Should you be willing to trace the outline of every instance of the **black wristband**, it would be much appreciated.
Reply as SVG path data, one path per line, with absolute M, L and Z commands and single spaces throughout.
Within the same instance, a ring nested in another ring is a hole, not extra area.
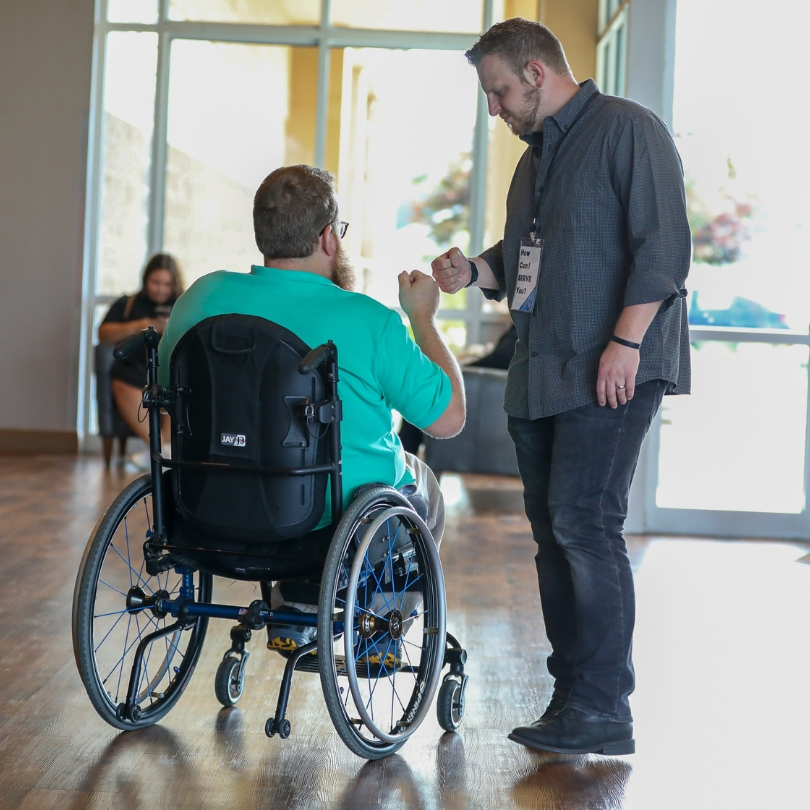
M 471 275 L 470 280 L 465 286 L 465 288 L 473 286 L 478 279 L 478 270 L 476 264 L 472 259 L 468 260 L 470 267 L 470 273 Z
M 612 335 L 611 340 L 617 343 L 622 345 L 633 349 L 640 350 L 640 344 Z

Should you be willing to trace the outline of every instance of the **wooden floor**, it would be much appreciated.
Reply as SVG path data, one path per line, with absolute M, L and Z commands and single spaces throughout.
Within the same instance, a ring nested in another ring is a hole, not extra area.
M 120 734 L 97 717 L 82 688 L 73 659 L 70 628 L 73 581 L 87 537 L 104 507 L 133 476 L 125 471 L 105 472 L 97 458 L 0 458 L 0 808 L 116 808 L 304 808 L 361 810 L 371 807 L 462 810 L 468 808 L 572 808 L 592 810 L 807 810 L 810 806 L 810 559 L 808 546 L 796 543 L 630 538 L 637 573 L 638 619 L 635 647 L 638 687 L 633 699 L 638 754 L 624 758 L 572 757 L 533 754 L 505 738 L 512 726 L 532 721 L 542 712 L 550 688 L 543 661 L 548 650 L 539 615 L 532 548 L 517 483 L 508 479 L 444 477 L 449 516 L 442 554 L 448 586 L 448 627 L 469 649 L 467 712 L 459 734 L 443 734 L 432 715 L 397 756 L 366 765 L 345 748 L 330 725 L 316 675 L 298 674 L 290 701 L 291 738 L 267 740 L 262 726 L 275 707 L 282 658 L 261 648 L 260 633 L 252 644 L 248 690 L 237 708 L 220 711 L 213 693 L 213 672 L 226 647 L 229 622 L 214 622 L 193 681 L 175 710 L 155 728 Z M 217 580 L 215 600 L 254 599 L 250 586 Z

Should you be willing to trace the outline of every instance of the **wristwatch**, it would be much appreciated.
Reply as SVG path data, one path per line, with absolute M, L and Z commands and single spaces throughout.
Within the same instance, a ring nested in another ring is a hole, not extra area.
M 470 259 L 468 260 L 470 267 L 470 281 L 464 287 L 469 287 L 473 286 L 478 279 L 478 270 L 474 260 Z

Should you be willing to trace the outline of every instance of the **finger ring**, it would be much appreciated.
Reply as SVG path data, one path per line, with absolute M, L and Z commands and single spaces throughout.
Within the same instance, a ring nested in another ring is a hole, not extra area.
M 616 386 L 618 390 L 621 390 L 626 388 L 627 387 L 623 384 Z

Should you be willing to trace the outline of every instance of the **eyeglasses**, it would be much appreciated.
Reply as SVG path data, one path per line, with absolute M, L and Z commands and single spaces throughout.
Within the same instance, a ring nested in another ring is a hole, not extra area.
M 336 220 L 331 222 L 327 223 L 321 231 L 320 230 L 319 236 L 322 236 L 328 226 L 337 226 L 332 229 L 337 232 L 338 236 L 342 239 L 347 231 L 350 223 L 342 221 Z

